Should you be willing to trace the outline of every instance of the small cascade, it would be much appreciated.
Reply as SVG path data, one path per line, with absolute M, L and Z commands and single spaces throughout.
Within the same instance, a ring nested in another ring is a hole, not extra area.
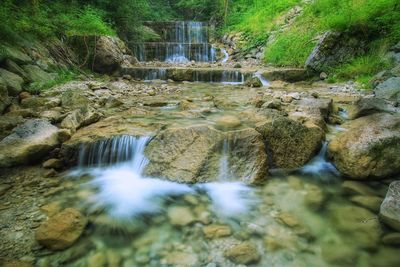
M 263 87 L 268 87 L 270 83 L 269 82 L 261 73 L 257 72 L 253 74 L 253 77 L 257 77 L 261 82 Z
M 122 135 L 114 138 L 99 141 L 89 145 L 82 147 L 79 156 L 79 167 L 101 167 L 119 163 L 130 162 L 134 170 L 141 174 L 141 171 L 147 162 L 143 152 L 146 145 L 150 137 L 138 137 L 126 135 Z
M 208 24 L 203 22 L 187 21 L 179 21 L 177 22 L 146 22 L 146 26 L 151 28 L 158 33 L 161 39 L 153 42 L 136 43 L 132 44 L 132 50 L 139 61 L 153 61 L 153 60 L 169 62 L 170 63 L 185 63 L 190 61 L 205 62 L 216 62 L 216 49 L 208 41 L 209 37 Z
M 230 178 L 229 164 L 229 140 L 227 139 L 225 139 L 223 143 L 222 153 L 219 162 L 219 168 L 218 181 L 228 181 L 231 177 Z
M 328 142 L 324 142 L 324 143 L 320 151 L 317 156 L 316 156 L 307 164 L 300 169 L 301 172 L 307 174 L 314 175 L 312 176 L 324 177 L 324 179 L 330 179 L 329 175 L 340 176 L 340 174 L 336 169 L 333 164 L 326 159 L 327 150 L 328 144 Z
M 244 74 L 239 71 L 223 71 L 222 76 L 221 82 L 225 84 L 234 84 L 232 85 L 239 84 L 243 84 L 245 79 Z
M 220 50 L 221 52 L 224 56 L 225 57 L 221 59 L 221 63 L 223 64 L 227 62 L 229 59 L 229 55 L 226 49 L 222 48 Z

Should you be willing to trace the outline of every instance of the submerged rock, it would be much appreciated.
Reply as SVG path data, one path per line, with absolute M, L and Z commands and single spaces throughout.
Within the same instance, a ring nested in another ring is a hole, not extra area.
M 383 222 L 388 225 L 394 229 L 398 231 L 400 231 L 400 181 L 395 181 L 390 184 L 387 194 L 380 208 L 380 216 Z
M 11 134 L 3 139 L 0 143 L 0 167 L 9 167 L 21 164 L 27 164 L 39 161 L 49 152 L 59 144 L 59 132 L 58 128 L 43 120 L 30 120 L 15 128 Z
M 279 116 L 274 116 L 266 121 L 258 124 L 256 130 L 262 134 L 266 143 L 268 149 L 271 153 L 273 165 L 279 168 L 296 168 L 300 167 L 310 160 L 320 150 L 324 136 L 324 134 L 319 127 L 311 127 L 309 128 L 299 122 L 289 119 L 289 118 L 277 115 Z
M 258 262 L 260 260 L 261 256 L 257 249 L 257 247 L 253 244 L 249 242 L 244 242 L 242 243 L 233 245 L 233 246 L 229 248 L 224 251 L 224 256 L 228 258 L 232 261 L 237 264 L 249 264 Z
M 343 125 L 347 130 L 339 135 L 331 141 L 328 147 L 328 155 L 340 172 L 346 176 L 355 179 L 383 178 L 400 172 L 400 116 L 380 113 L 353 120 Z
M 332 222 L 338 230 L 346 234 L 347 238 L 355 244 L 361 248 L 368 249 L 376 249 L 380 241 L 381 231 L 379 221 L 376 215 L 366 209 L 359 207 L 351 205 L 341 205 L 335 204 L 330 207 L 330 211 Z
M 232 230 L 231 229 L 228 225 L 223 225 L 213 224 L 211 225 L 205 226 L 203 229 L 204 236 L 209 239 L 219 238 L 224 237 L 230 236 L 232 234 Z
M 170 209 L 169 207 L 167 214 L 170 221 L 172 225 L 177 226 L 185 226 L 194 223 L 196 220 L 193 214 L 189 208 L 187 207 L 171 207 Z
M 221 117 L 216 121 L 216 127 L 217 127 L 223 130 L 228 129 L 232 129 L 236 128 L 241 125 L 241 122 L 239 118 L 235 116 L 230 115 L 226 115 Z
M 87 220 L 78 210 L 71 208 L 67 208 L 58 214 L 52 217 L 40 225 L 36 232 L 35 237 L 38 242 L 42 245 L 52 250 L 62 250 L 67 248 L 73 244 L 81 235 L 86 225 Z

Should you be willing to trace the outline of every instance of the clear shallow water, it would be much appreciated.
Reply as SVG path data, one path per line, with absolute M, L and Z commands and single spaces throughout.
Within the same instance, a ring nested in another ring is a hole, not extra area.
M 393 266 L 400 249 L 383 245 L 378 241 L 376 247 L 370 248 L 360 245 L 371 237 L 372 228 L 368 228 L 368 224 L 376 222 L 376 212 L 368 213 L 368 218 L 359 219 L 352 216 L 360 206 L 341 187 L 342 179 L 325 157 L 326 144 L 317 156 L 302 168 L 292 172 L 270 175 L 264 185 L 254 187 L 235 182 L 227 182 L 231 176 L 226 155 L 230 147 L 223 147 L 220 156 L 218 182 L 193 185 L 180 184 L 142 175 L 142 170 L 147 161 L 142 152 L 149 139 L 124 136 L 117 142 L 104 142 L 92 150 L 86 150 L 79 170 L 69 173 L 73 176 L 64 180 L 70 189 L 54 197 L 53 201 L 59 201 L 63 207 L 77 206 L 88 216 L 90 223 L 81 239 L 68 250 L 50 255 L 43 255 L 38 266 L 101 266 L 98 261 L 103 254 L 103 261 L 119 263 L 111 266 L 242 266 L 224 256 L 225 251 L 235 244 L 252 242 L 260 255 L 260 260 L 248 266 L 344 266 L 370 267 Z M 242 89 L 233 88 L 217 90 L 212 86 L 190 84 L 197 90 L 185 91 L 179 97 L 189 97 L 201 107 L 200 99 L 211 92 L 215 98 L 229 98 L 227 102 L 244 103 L 249 97 L 249 93 L 244 94 Z M 167 120 L 171 123 L 194 123 L 198 120 L 172 116 L 178 110 L 161 108 L 148 123 L 158 120 Z M 231 229 L 227 235 L 216 238 L 206 238 L 205 231 L 209 226 L 222 225 Z M 199 120 L 212 124 L 219 116 L 243 109 L 243 105 L 238 105 L 233 108 L 217 112 Z M 383 197 L 388 186 L 384 183 L 376 182 L 369 185 L 378 197 Z M 327 140 L 340 131 L 340 127 L 330 128 Z M 258 94 L 256 89 L 251 94 Z M 128 146 L 133 149 L 124 150 Z

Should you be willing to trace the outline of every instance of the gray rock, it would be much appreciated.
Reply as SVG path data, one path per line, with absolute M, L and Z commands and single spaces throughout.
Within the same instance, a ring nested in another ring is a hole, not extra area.
M 387 194 L 380 208 L 380 216 L 383 222 L 388 225 L 394 229 L 398 231 L 400 231 L 400 181 L 395 181 L 390 184 Z
M 245 83 L 246 86 L 251 87 L 257 88 L 262 87 L 262 83 L 260 79 L 261 78 L 256 77 L 252 77 L 248 79 Z
M 376 97 L 400 102 L 400 77 L 392 77 L 379 84 L 375 89 L 375 93 Z
M 89 103 L 89 99 L 85 96 L 83 90 L 78 90 L 70 89 L 62 93 L 61 98 L 61 103 L 62 107 L 73 108 L 81 107 L 85 106 Z
M 58 128 L 43 120 L 30 120 L 12 130 L 12 134 L 4 138 L 0 143 L 0 167 L 9 167 L 21 164 L 27 164 L 39 161 L 49 152 L 59 144 L 58 133 Z

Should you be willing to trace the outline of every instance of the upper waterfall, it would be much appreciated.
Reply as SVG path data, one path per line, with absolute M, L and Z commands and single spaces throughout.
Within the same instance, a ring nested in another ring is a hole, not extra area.
M 159 38 L 157 41 L 152 41 L 140 43 L 134 43 L 132 46 L 135 56 L 141 61 L 152 61 L 154 60 L 175 63 L 182 63 L 191 61 L 204 62 L 214 62 L 216 59 L 216 54 L 215 49 L 209 42 L 209 28 L 208 24 L 204 22 L 188 21 L 179 21 L 175 22 L 146 22 L 145 25 L 153 30 L 158 34 Z

